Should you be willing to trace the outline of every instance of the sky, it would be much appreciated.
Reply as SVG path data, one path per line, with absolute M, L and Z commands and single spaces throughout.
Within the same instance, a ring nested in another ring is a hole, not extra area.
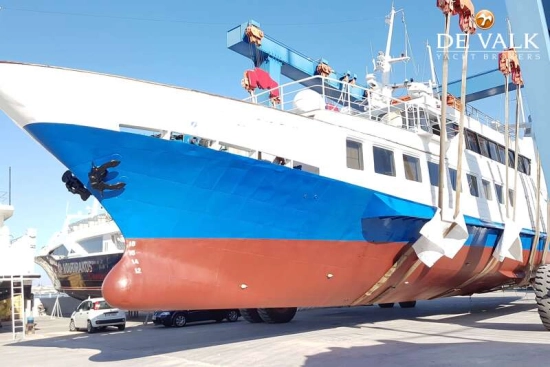
M 248 0 L 212 0 L 208 1 L 174 0 L 145 1 L 139 0 L 55 0 L 0 0 L 0 59 L 83 69 L 170 84 L 236 98 L 245 98 L 249 95 L 240 86 L 243 71 L 253 67 L 253 62 L 226 48 L 227 31 L 251 19 L 256 20 L 267 35 L 314 59 L 323 58 L 338 72 L 351 71 L 357 74 L 360 82 L 364 82 L 366 70 L 372 72 L 372 56 L 385 48 L 388 27 L 384 20 L 391 8 L 392 1 L 352 0 L 340 2 L 291 0 L 266 1 Z M 38 232 L 37 252 L 62 225 L 67 212 L 85 211 L 92 202 L 84 202 L 67 191 L 60 179 L 66 168 L 0 111 L 0 193 L 8 191 L 8 166 L 12 169 L 11 199 L 15 209 L 15 215 L 6 222 L 15 238 L 22 235 L 26 228 L 36 228 Z M 445 19 L 433 0 L 395 0 L 395 9 L 404 9 L 406 29 L 410 38 L 413 60 L 395 67 L 393 82 L 402 82 L 405 77 L 419 81 L 429 79 L 430 73 L 425 44 L 427 40 L 433 46 L 437 73 L 441 78 L 441 63 L 437 49 L 437 34 L 443 32 Z M 476 9 L 489 9 L 495 14 L 496 22 L 490 32 L 506 34 L 506 10 L 502 0 L 476 0 Z M 405 28 L 400 14 L 396 20 L 393 40 L 392 55 L 397 56 L 405 51 Z M 478 107 L 488 114 L 500 118 L 504 99 L 500 96 L 478 103 Z M 496 61 L 479 59 L 469 60 L 469 75 L 495 69 Z M 460 79 L 462 61 L 450 59 L 450 81 Z M 458 32 L 458 17 L 453 17 L 451 35 Z M 37 272 L 42 274 L 42 284 L 50 284 L 49 280 L 37 265 Z M 472 42 L 472 49 L 479 48 L 479 43 Z

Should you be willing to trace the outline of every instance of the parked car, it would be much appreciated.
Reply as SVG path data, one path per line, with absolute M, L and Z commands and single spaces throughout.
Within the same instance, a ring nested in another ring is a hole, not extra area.
M 221 322 L 225 319 L 230 322 L 236 322 L 240 316 L 240 313 L 238 309 L 222 309 L 220 310 L 189 310 L 167 311 L 157 311 L 153 313 L 152 320 L 155 325 L 163 325 L 166 327 L 176 326 L 177 327 L 183 327 L 189 322 L 204 321 L 213 320 L 217 322 Z
M 94 333 L 98 328 L 102 330 L 109 326 L 114 326 L 118 328 L 118 330 L 125 330 L 126 318 L 125 312 L 111 306 L 106 302 L 104 298 L 93 298 L 82 301 L 72 314 L 70 320 L 69 331 L 75 331 L 81 329 L 86 329 L 88 333 Z

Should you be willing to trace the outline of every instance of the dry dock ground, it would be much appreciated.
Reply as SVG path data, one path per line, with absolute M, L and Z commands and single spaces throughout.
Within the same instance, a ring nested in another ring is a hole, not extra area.
M 19 341 L 12 341 L 7 322 L 0 333 L 0 366 L 35 366 L 39 367 L 56 366 L 196 366 L 200 367 L 223 366 L 303 366 L 307 367 L 328 366 L 373 366 L 377 367 L 388 366 L 547 366 L 550 362 L 550 332 L 543 328 L 537 312 L 533 294 L 528 291 L 506 291 L 468 297 L 457 297 L 432 301 L 422 301 L 413 309 L 367 307 L 315 309 L 300 311 L 291 323 L 274 325 L 248 323 L 242 320 L 236 323 L 208 323 L 192 324 L 180 329 L 159 327 L 137 321 L 129 321 L 125 331 L 109 331 L 92 334 L 68 331 L 68 319 L 52 319 L 48 316 L 37 318 L 37 332 Z

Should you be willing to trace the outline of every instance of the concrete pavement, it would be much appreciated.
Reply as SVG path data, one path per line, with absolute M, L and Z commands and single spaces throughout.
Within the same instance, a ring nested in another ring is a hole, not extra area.
M 216 366 L 303 366 L 307 367 L 336 366 L 354 367 L 359 366 L 496 366 L 547 365 L 550 360 L 550 332 L 545 330 L 539 320 L 533 293 L 508 291 L 465 297 L 456 297 L 432 301 L 419 301 L 415 309 L 365 307 L 316 309 L 300 311 L 292 322 L 287 324 L 250 324 L 242 320 L 236 323 L 209 323 L 191 324 L 181 329 L 159 327 L 130 320 L 125 331 L 119 332 L 114 329 L 89 335 L 84 332 L 68 332 L 68 319 L 51 320 L 48 316 L 37 319 L 38 330 L 23 341 L 11 342 L 11 333 L 0 332 L 0 364 L 7 366 L 185 366 L 211 367 Z

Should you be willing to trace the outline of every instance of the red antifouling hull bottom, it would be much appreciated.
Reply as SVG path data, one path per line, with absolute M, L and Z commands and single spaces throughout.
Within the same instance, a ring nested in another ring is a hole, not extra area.
M 491 258 L 491 248 L 465 247 L 453 259 L 443 258 L 431 269 L 421 264 L 411 274 L 405 274 L 418 260 L 414 253 L 405 260 L 386 281 L 379 282 L 392 266 L 406 251 L 408 245 L 397 243 L 374 244 L 369 242 L 224 239 L 135 239 L 127 241 L 127 249 L 122 258 L 106 277 L 102 290 L 104 296 L 111 305 L 128 310 L 245 308 L 342 306 L 347 305 L 393 302 L 428 299 L 451 295 L 476 293 L 509 283 L 518 283 L 521 279 L 522 264 L 507 260 L 499 264 L 484 276 L 469 284 L 469 280 L 484 269 Z M 536 257 L 537 264 L 541 256 L 540 252 Z M 529 258 L 526 250 L 523 258 Z

